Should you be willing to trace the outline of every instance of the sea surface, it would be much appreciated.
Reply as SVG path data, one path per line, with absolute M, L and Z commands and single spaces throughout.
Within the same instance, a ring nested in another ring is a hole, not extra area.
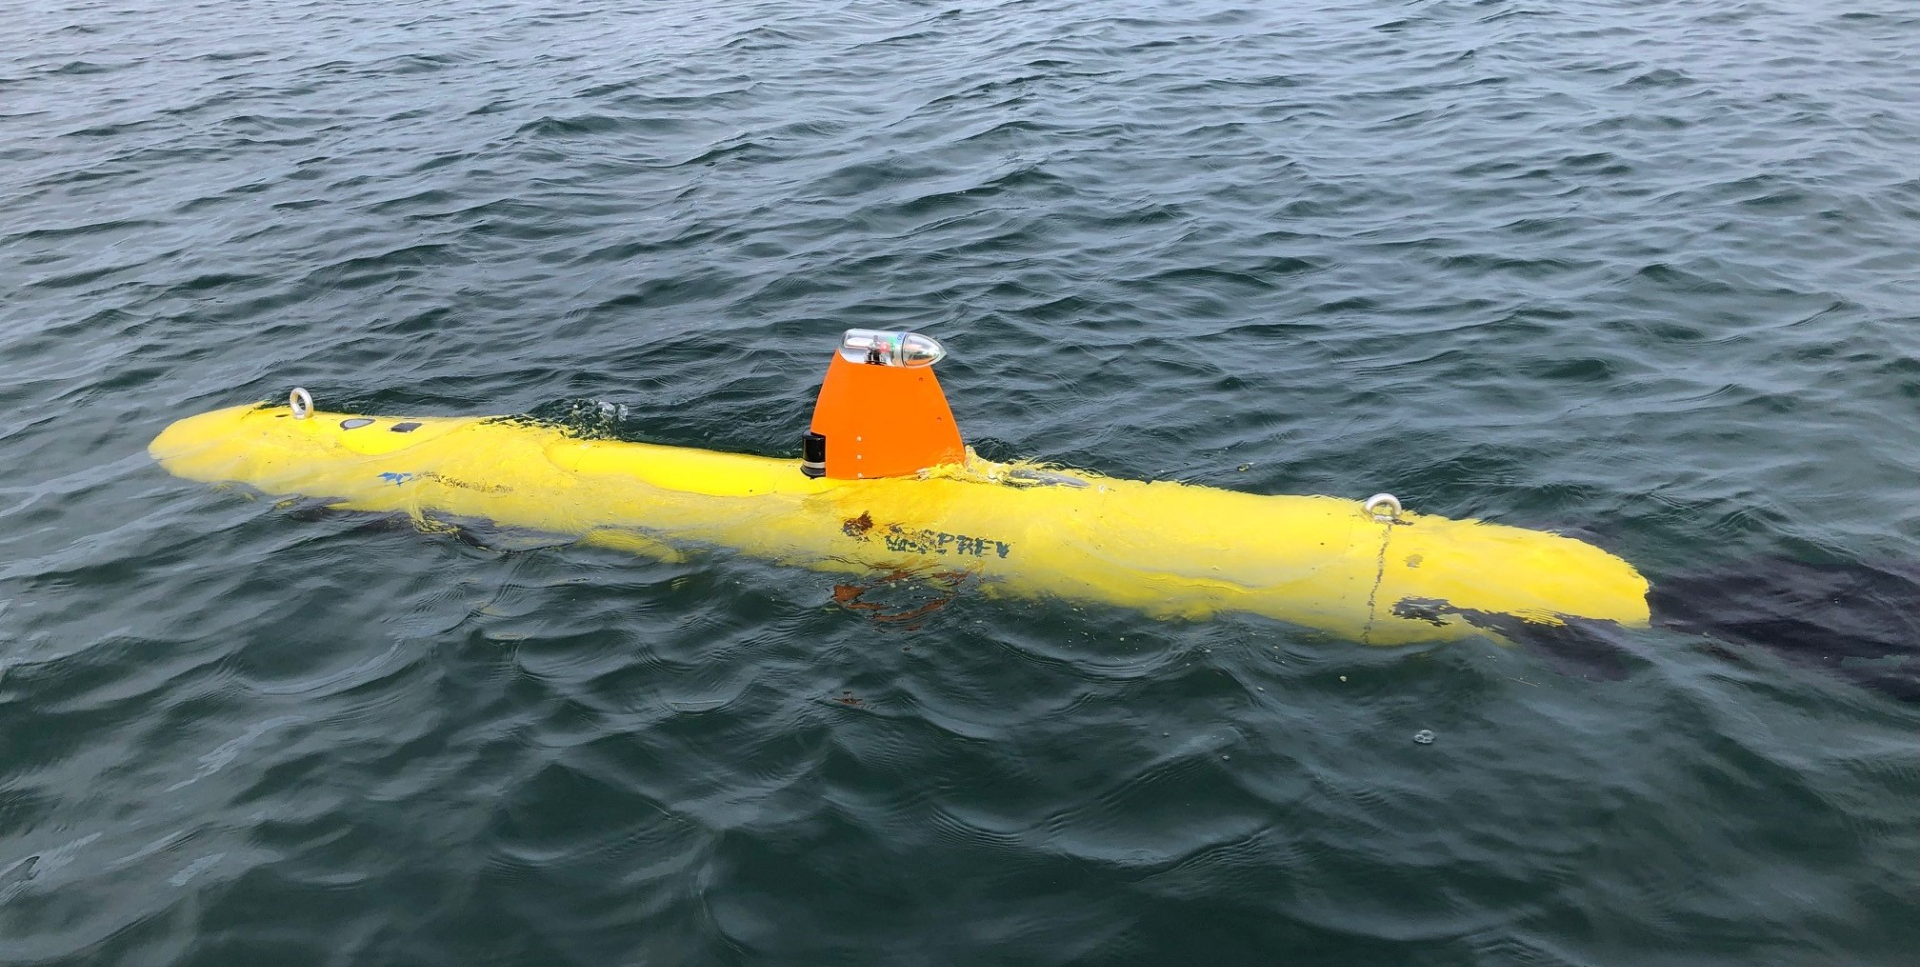
M 829 350 L 845 327 L 919 328 L 947 343 L 942 379 L 979 453 L 1264 493 L 1395 494 L 1412 510 L 1574 533 L 1634 562 L 1662 589 L 1817 588 L 1824 575 L 1897 573 L 1920 562 L 1920 9 L 1910 0 L 1304 0 L 1298 4 L 1159 0 L 209 2 L 0 0 L 0 964 L 151 965 L 1896 965 L 1920 963 L 1920 706 L 1887 682 L 1920 675 L 1898 648 L 1861 666 L 1806 635 L 1855 618 L 1854 598 L 1814 591 L 1802 620 L 1740 637 L 1666 626 L 1622 633 L 1606 674 L 1547 650 L 1492 641 L 1375 649 L 1252 616 L 1169 622 L 1117 607 L 962 593 L 914 627 L 845 604 L 831 576 L 714 551 L 671 562 L 523 534 L 461 534 L 303 508 L 167 476 L 144 448 L 171 419 L 309 387 L 325 409 L 401 414 L 526 413 L 627 440 L 795 456 Z M 1869 603 L 1916 614 L 1898 587 Z

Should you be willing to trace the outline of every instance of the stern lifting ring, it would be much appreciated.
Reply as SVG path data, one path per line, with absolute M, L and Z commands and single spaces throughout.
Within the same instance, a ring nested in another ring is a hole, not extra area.
M 1367 498 L 1362 508 L 1378 522 L 1389 523 L 1396 522 L 1402 513 L 1402 504 L 1393 494 L 1382 492 Z M 1386 508 L 1384 514 L 1381 508 Z

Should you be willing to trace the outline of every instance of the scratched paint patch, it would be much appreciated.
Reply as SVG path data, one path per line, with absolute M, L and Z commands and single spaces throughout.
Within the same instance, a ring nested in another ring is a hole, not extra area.
M 430 481 L 457 488 L 487 493 L 500 494 L 512 492 L 512 488 L 503 485 L 472 482 L 430 471 L 421 473 L 403 472 L 383 472 L 378 475 L 381 480 L 397 486 L 416 480 Z

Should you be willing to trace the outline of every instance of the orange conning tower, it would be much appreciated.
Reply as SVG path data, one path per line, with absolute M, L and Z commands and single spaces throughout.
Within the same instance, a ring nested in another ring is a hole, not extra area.
M 848 330 L 830 362 L 803 448 L 803 471 L 841 480 L 910 475 L 937 465 L 962 462 L 966 452 L 950 408 L 931 365 L 946 354 L 936 341 L 918 333 Z

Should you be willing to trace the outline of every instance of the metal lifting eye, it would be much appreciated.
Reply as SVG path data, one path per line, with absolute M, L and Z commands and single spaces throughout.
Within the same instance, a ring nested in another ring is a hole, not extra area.
M 1403 511 L 1400 501 L 1393 495 L 1389 493 L 1378 493 L 1368 498 L 1362 506 L 1365 511 L 1373 516 L 1376 521 L 1389 523 L 1395 521 Z M 1384 514 L 1381 508 L 1386 508 Z
M 312 413 L 314 409 L 314 403 L 311 395 L 305 388 L 295 387 L 289 395 L 289 405 L 293 418 L 301 420 L 307 419 Z

